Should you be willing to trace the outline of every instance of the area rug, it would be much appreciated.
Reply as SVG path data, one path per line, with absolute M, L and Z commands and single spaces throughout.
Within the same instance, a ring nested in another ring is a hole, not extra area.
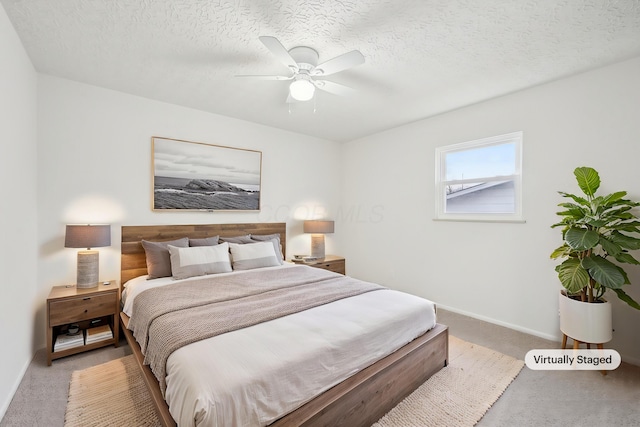
M 373 427 L 387 427 L 474 426 L 499 397 L 522 369 L 524 362 L 478 345 L 449 336 L 449 364 L 427 381 L 377 422 Z M 150 402 L 150 398 L 133 356 L 131 355 L 84 370 L 73 372 L 70 385 L 68 402 L 65 417 L 65 427 L 108 427 L 112 426 L 155 427 L 161 425 Z
M 372 427 L 457 427 L 474 426 L 497 400 L 519 373 L 524 365 L 523 361 L 475 344 L 449 336 L 449 365 L 435 374 L 376 423 Z
M 155 427 L 161 425 L 152 403 L 150 396 L 133 355 L 129 355 L 106 363 L 72 373 L 69 389 L 69 394 L 65 417 L 65 427 Z

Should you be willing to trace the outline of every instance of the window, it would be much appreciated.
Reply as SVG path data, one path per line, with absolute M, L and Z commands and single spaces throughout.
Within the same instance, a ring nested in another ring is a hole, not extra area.
M 490 221 L 523 221 L 522 210 L 522 175 L 521 171 L 522 157 L 522 131 L 436 148 L 436 219 L 449 220 Z

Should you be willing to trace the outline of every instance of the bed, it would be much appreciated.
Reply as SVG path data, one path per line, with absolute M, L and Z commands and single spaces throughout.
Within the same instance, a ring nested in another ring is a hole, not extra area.
M 321 303 L 291 314 L 185 345 L 156 364 L 166 367 L 166 382 L 160 382 L 146 361 L 140 344 L 129 327 L 137 323 L 130 299 L 120 316 L 122 328 L 136 358 L 163 425 L 175 427 L 177 418 L 180 425 L 217 425 L 232 424 L 284 426 L 369 426 L 448 362 L 448 328 L 429 318 L 422 306 L 424 300 L 336 274 L 306 266 L 285 265 L 212 275 L 216 285 L 273 276 L 275 282 L 282 277 L 308 277 L 309 290 L 319 283 L 334 283 L 339 293 L 353 284 L 366 288 L 359 294 Z M 182 238 L 203 239 L 213 236 L 224 238 L 240 236 L 279 236 L 281 253 L 286 254 L 286 223 L 250 223 L 240 224 L 122 226 L 121 287 L 130 282 L 128 293 L 134 295 L 134 283 L 141 283 L 142 288 L 152 283 L 169 290 L 171 278 L 147 280 L 142 277 L 149 273 L 142 241 L 168 241 Z M 217 396 L 204 398 L 196 383 L 208 390 L 209 384 L 223 384 L 214 391 L 226 396 L 226 388 L 235 390 L 229 394 L 240 412 L 230 412 Z M 382 298 L 387 306 L 394 305 L 407 312 L 396 318 L 417 316 L 410 326 L 394 329 L 394 318 L 385 318 L 387 307 L 378 307 Z M 326 354 L 320 346 L 326 346 L 327 337 L 340 343 L 355 339 L 353 345 L 362 350 L 353 355 L 331 341 L 332 350 Z M 306 349 L 311 352 L 305 357 L 325 370 L 306 368 L 296 357 Z M 195 287 L 206 280 L 201 277 L 190 277 L 185 280 L 186 286 Z M 381 329 L 369 331 L 359 328 L 378 322 Z M 343 329 L 348 336 L 336 338 L 336 331 Z M 230 379 L 236 369 L 242 380 Z M 248 418 L 257 412 L 256 420 L 242 417 L 243 410 Z M 361 313 L 353 304 L 367 307 Z M 153 346 L 148 343 L 141 339 L 142 347 Z M 380 340 L 392 346 L 383 349 Z M 256 400 L 237 404 L 243 398 Z M 211 408 L 203 408 L 203 401 L 209 402 Z M 243 378 L 265 374 L 257 379 Z M 259 280 L 262 286 L 271 279 Z M 314 327 L 322 321 L 324 328 Z M 233 364 L 242 365 L 242 371 Z

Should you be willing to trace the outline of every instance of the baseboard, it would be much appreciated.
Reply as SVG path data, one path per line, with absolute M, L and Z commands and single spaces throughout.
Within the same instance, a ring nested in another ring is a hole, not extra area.
M 556 342 L 560 342 L 561 338 L 560 334 L 556 335 L 546 334 L 541 332 L 516 325 L 474 313 L 437 303 L 437 307 L 449 311 L 479 320 L 505 327 L 513 330 Z
M 547 334 L 495 319 L 452 307 L 441 304 L 437 304 L 437 307 L 449 311 L 479 320 L 505 327 L 514 330 L 541 338 L 560 343 L 561 339 L 561 334 L 555 335 Z M 622 354 L 620 355 L 623 362 L 638 366 L 640 366 L 640 359 Z
M 33 358 L 27 361 L 23 366 L 12 387 L 11 387 L 9 395 L 8 395 L 0 408 L 0 420 L 3 419 L 23 379 L 25 374 L 28 369 Z
M 621 358 L 623 362 L 637 366 L 640 366 L 640 359 L 634 357 L 626 356 L 623 354 L 621 354 Z

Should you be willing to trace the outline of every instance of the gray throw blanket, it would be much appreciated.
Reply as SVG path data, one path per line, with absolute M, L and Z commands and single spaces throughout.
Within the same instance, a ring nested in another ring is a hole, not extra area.
M 362 281 L 324 270 L 305 266 L 296 266 L 288 268 L 265 270 L 257 270 L 229 276 L 210 276 L 197 280 L 150 289 L 139 294 L 135 300 L 129 325 L 145 356 L 144 363 L 149 365 L 158 380 L 163 394 L 166 388 L 165 377 L 166 362 L 171 353 L 185 345 L 218 335 L 298 312 L 344 298 L 384 288 L 379 285 Z

